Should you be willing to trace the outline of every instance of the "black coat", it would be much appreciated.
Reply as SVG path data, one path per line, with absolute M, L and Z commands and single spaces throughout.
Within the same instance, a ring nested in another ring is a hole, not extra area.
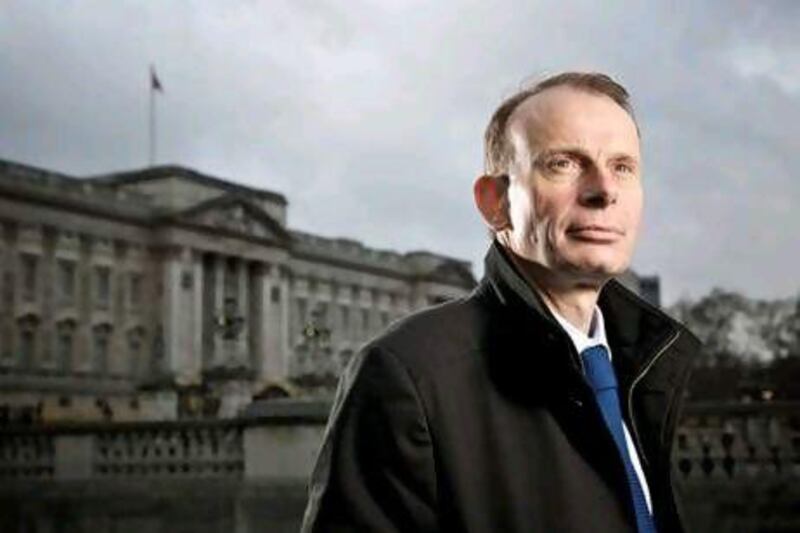
M 600 532 L 635 531 L 634 511 L 630 502 L 624 467 L 580 367 L 579 356 L 569 338 L 495 242 L 486 257 L 486 275 L 474 292 L 465 298 L 417 313 L 399 322 L 368 345 L 353 360 L 342 377 L 312 479 L 303 532 L 321 532 Z M 699 341 L 686 329 L 612 280 L 602 289 L 600 301 L 619 385 L 623 415 L 638 450 L 651 493 L 656 524 L 660 533 L 683 531 L 671 484 L 670 453 L 683 392 Z

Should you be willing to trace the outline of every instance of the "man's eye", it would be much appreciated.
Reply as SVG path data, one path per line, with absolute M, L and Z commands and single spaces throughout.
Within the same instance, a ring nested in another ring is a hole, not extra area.
M 613 167 L 614 172 L 619 175 L 628 176 L 634 173 L 634 169 L 632 165 L 625 163 L 615 163 Z
M 553 171 L 562 172 L 567 171 L 571 171 L 576 169 L 578 165 L 574 160 L 567 158 L 555 158 L 550 160 L 547 164 L 547 168 Z

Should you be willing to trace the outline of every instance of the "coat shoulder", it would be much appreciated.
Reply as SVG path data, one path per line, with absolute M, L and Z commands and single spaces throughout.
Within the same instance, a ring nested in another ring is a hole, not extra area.
M 464 357 L 478 349 L 481 337 L 486 330 L 488 319 L 488 312 L 474 293 L 467 296 L 415 312 L 399 320 L 391 325 L 365 347 L 366 352 L 373 349 L 390 351 L 408 369 L 422 369 L 433 365 L 437 366 Z

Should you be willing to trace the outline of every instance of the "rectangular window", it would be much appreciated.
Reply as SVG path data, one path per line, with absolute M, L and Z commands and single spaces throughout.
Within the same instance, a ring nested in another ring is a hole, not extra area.
M 22 294 L 24 301 L 30 302 L 36 300 L 38 270 L 38 256 L 31 254 L 24 253 L 19 257 L 21 258 L 22 290 Z
M 67 371 L 71 368 L 73 345 L 73 336 L 71 332 L 63 331 L 57 337 L 57 344 L 56 348 L 57 352 L 57 363 L 60 370 Z
M 18 319 L 18 343 L 17 345 L 20 365 L 24 368 L 30 368 L 36 361 L 37 353 L 39 349 L 38 337 L 40 320 L 38 316 L 32 314 L 28 314 Z
M 137 376 L 140 368 L 142 367 L 141 363 L 142 353 L 142 346 L 143 342 L 142 335 L 139 331 L 134 331 L 129 334 L 128 341 L 129 372 L 131 376 Z
M 102 335 L 98 335 L 95 340 L 95 360 L 96 362 L 95 367 L 100 373 L 105 371 L 108 354 L 108 338 Z
M 75 262 L 70 260 L 59 259 L 57 263 L 57 280 L 58 300 L 61 305 L 73 305 L 75 297 L 75 281 L 76 271 Z
M 142 292 L 143 278 L 141 274 L 137 272 L 131 272 L 128 277 L 129 282 L 128 293 L 129 308 L 135 309 L 139 307 L 142 299 Z
M 108 366 L 110 339 L 111 329 L 109 325 L 102 325 L 94 327 L 93 344 L 94 367 L 93 369 L 102 374 L 107 371 Z
M 0 364 L 5 363 L 6 360 L 10 359 L 12 354 L 11 349 L 11 344 L 10 340 L 11 336 L 10 327 L 6 325 L 4 326 L 0 321 Z
M 38 337 L 37 341 L 38 347 L 37 359 L 36 363 L 42 366 L 52 368 L 54 361 L 53 332 L 46 330 L 38 331 Z
M 35 336 L 33 331 L 26 329 L 20 332 L 20 344 L 19 348 L 20 354 L 20 359 L 24 365 L 32 364 L 35 354 L 36 345 L 35 344 Z
M 14 309 L 15 287 L 16 287 L 14 272 L 10 268 L 2 273 L 3 277 L 2 302 L 7 310 Z
M 111 269 L 107 266 L 95 266 L 95 303 L 98 308 L 103 309 L 108 309 L 110 306 L 111 282 Z

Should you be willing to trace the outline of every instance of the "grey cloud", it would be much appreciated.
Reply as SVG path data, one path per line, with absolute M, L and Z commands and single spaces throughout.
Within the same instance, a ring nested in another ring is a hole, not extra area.
M 755 296 L 782 296 L 799 290 L 792 266 L 800 259 L 794 233 L 800 218 L 792 208 L 800 195 L 799 167 L 800 75 L 796 69 L 800 41 L 793 27 L 799 11 L 792 2 L 763 4 L 694 2 L 678 9 L 665 3 L 455 2 L 183 2 L 19 2 L 4 3 L 0 16 L 0 156 L 82 175 L 143 166 L 146 161 L 147 67 L 154 61 L 166 91 L 158 97 L 160 159 L 285 193 L 291 202 L 290 223 L 301 229 L 362 239 L 373 246 L 402 249 L 428 248 L 472 259 L 478 270 L 487 239 L 471 201 L 471 182 L 481 169 L 481 134 L 493 107 L 528 77 L 568 68 L 608 70 L 631 88 L 644 131 L 648 207 L 645 234 L 634 265 L 641 271 L 660 273 L 668 302 L 682 294 L 699 295 L 715 285 L 741 289 Z

